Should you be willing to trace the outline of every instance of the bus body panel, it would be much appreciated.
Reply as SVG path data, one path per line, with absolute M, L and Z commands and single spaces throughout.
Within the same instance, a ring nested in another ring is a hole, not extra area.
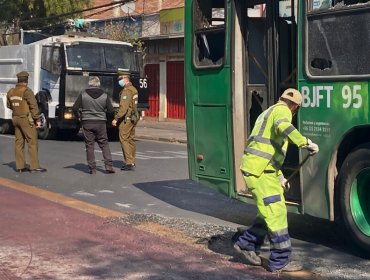
M 186 35 L 185 40 L 185 64 L 193 66 L 191 67 L 185 67 L 185 74 L 186 80 L 185 85 L 187 125 L 187 130 L 193 132 L 188 134 L 189 150 L 189 167 L 191 179 L 205 184 L 227 195 L 231 195 L 233 192 L 234 173 L 232 160 L 233 148 L 231 117 L 232 116 L 231 105 L 231 90 L 229 82 L 231 77 L 230 62 L 230 55 L 225 54 L 222 65 L 209 69 L 205 77 L 203 69 L 195 67 L 193 61 L 193 39 Z M 192 21 L 193 17 L 192 8 L 193 3 L 190 0 L 185 7 L 186 20 L 185 25 L 186 33 L 192 33 Z M 226 16 L 227 20 L 226 25 L 231 26 L 231 18 Z M 225 6 L 225 13 L 230 13 L 230 6 Z M 226 45 L 224 49 L 230 49 Z

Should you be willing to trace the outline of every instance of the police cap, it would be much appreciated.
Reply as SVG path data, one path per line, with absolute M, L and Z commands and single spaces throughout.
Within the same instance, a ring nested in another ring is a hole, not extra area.
M 126 71 L 119 70 L 117 73 L 119 78 L 120 79 L 124 77 L 126 77 L 130 78 L 130 73 Z
M 28 80 L 29 75 L 28 72 L 24 71 L 22 71 L 16 74 L 16 75 L 18 79 L 19 82 L 27 82 Z

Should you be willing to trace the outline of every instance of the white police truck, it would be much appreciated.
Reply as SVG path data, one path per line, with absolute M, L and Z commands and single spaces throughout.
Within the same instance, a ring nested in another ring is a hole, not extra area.
M 38 131 L 40 139 L 52 139 L 61 135 L 73 135 L 79 131 L 80 125 L 72 112 L 72 106 L 80 92 L 88 87 L 88 77 L 94 75 L 100 78 L 102 88 L 111 98 L 114 107 L 118 108 L 120 87 L 117 83 L 117 71 L 124 71 L 130 73 L 132 82 L 139 92 L 139 111 L 148 108 L 148 83 L 146 78 L 141 76 L 142 72 L 141 55 L 132 44 L 123 42 L 84 36 L 76 34 L 53 36 L 38 40 L 34 40 L 35 36 L 27 36 L 26 32 L 21 32 L 20 44 L 0 46 L 0 133 L 11 133 L 12 129 L 11 119 L 13 114 L 6 106 L 6 95 L 9 89 L 16 85 L 16 73 L 26 70 L 29 74 L 29 86 L 35 94 L 41 112 L 45 117 L 45 125 Z

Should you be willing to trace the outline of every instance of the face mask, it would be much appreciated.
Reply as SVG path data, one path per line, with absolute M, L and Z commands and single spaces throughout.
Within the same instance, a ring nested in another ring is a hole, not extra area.
M 122 87 L 126 86 L 125 85 L 125 83 L 123 79 L 122 79 L 118 81 L 118 84 Z

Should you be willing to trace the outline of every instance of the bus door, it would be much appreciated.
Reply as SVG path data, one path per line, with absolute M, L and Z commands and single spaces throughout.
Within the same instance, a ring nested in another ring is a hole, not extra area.
M 250 132 L 259 114 L 277 101 L 282 92 L 287 88 L 292 87 L 296 87 L 296 24 L 295 13 L 296 7 L 293 0 L 283 1 L 257 1 L 260 4 L 255 4 L 256 1 L 249 1 L 255 3 L 247 6 L 247 16 L 245 21 L 246 55 L 246 65 L 247 99 L 249 111 L 249 132 Z
M 247 120 L 246 125 L 246 138 L 248 137 L 252 129 L 259 114 L 272 105 L 276 103 L 282 92 L 289 87 L 296 87 L 297 83 L 296 74 L 296 50 L 297 26 L 296 22 L 297 0 L 285 0 L 283 1 L 247 1 L 245 15 L 244 19 L 239 19 L 244 33 L 245 55 L 245 62 L 244 66 L 245 72 L 245 115 Z M 287 170 L 284 174 L 287 178 L 298 164 L 298 150 L 290 146 L 288 153 L 285 166 Z M 287 200 L 296 201 L 300 199 L 299 179 L 291 184 L 295 186 L 287 195 Z M 243 189 L 237 183 L 237 191 Z M 236 9 L 241 8 L 236 2 Z

